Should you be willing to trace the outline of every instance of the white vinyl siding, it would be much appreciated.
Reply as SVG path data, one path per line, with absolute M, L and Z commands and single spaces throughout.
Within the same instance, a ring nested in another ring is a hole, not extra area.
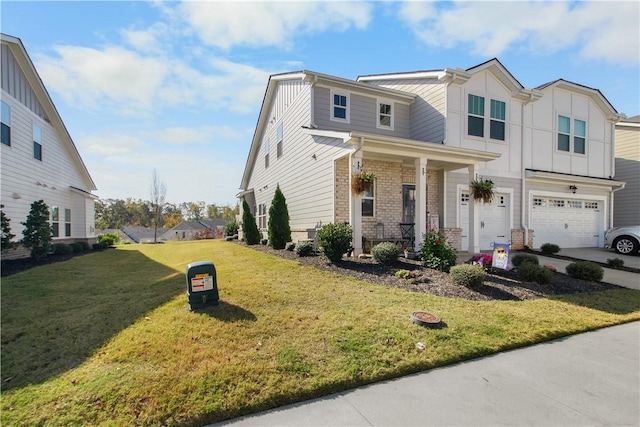
M 10 147 L 11 143 L 11 110 L 9 105 L 3 101 L 1 101 L 1 143 Z

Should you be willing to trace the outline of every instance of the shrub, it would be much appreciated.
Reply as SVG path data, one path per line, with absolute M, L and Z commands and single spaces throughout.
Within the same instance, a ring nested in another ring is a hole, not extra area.
M 16 236 L 10 232 L 10 219 L 6 216 L 2 210 L 4 207 L 4 205 L 0 205 L 1 230 L 1 250 L 3 251 L 7 249 L 11 249 L 15 245 L 11 240 Z
M 395 276 L 399 278 L 405 279 L 409 279 L 411 275 L 411 273 L 410 271 L 405 269 L 401 269 L 401 270 L 396 271 Z
M 85 252 L 89 250 L 90 248 L 89 244 L 85 241 L 78 241 L 80 242 L 75 242 L 82 248 L 82 252 Z
M 232 236 L 238 233 L 239 226 L 235 219 L 226 223 L 224 229 L 224 236 Z
M 105 249 L 109 246 L 103 242 L 101 243 L 95 243 L 92 245 L 92 249 L 96 251 Z
M 284 249 L 287 242 L 291 241 L 291 233 L 289 221 L 289 215 L 285 197 L 281 191 L 278 184 L 275 191 L 269 211 L 268 224 L 268 230 L 267 232 L 269 245 L 276 249 Z
M 543 255 L 552 255 L 557 253 L 560 252 L 560 248 L 558 245 L 551 243 L 544 243 L 540 248 Z
M 350 225 L 346 223 L 330 223 L 322 226 L 317 233 L 317 238 L 319 250 L 323 256 L 332 262 L 339 261 L 345 253 L 349 251 L 352 246 L 352 229 Z
M 63 243 L 56 243 L 52 245 L 52 253 L 55 255 L 64 255 L 71 254 L 73 251 L 69 244 Z
M 624 260 L 623 260 L 619 258 L 614 258 L 612 259 L 607 259 L 607 262 L 609 266 L 615 269 L 617 269 L 623 266 L 624 266 Z
M 291 242 L 288 242 L 285 247 L 286 250 L 288 251 L 292 251 L 294 250 L 296 246 L 295 243 Z
M 484 285 L 485 273 L 483 266 L 479 264 L 462 264 L 460 265 L 452 266 L 450 270 L 450 277 L 455 284 L 467 287 L 471 289 L 479 289 Z
M 25 227 L 23 231 L 23 241 L 24 246 L 31 250 L 31 258 L 40 258 L 44 256 L 49 252 L 52 236 L 52 230 L 49 221 L 49 209 L 43 200 L 32 202 L 30 210 L 25 222 L 21 222 Z
M 374 260 L 380 263 L 385 265 L 389 265 L 395 262 L 400 254 L 400 249 L 394 243 L 390 242 L 381 242 L 373 247 L 371 250 L 371 254 Z
M 535 265 L 539 265 L 539 260 L 537 256 L 532 254 L 524 253 L 518 253 L 512 257 L 511 261 L 514 266 L 517 267 L 524 263 L 530 263 Z
M 243 197 L 243 207 L 242 226 L 244 235 L 243 238 L 247 245 L 254 245 L 260 242 L 261 236 L 256 223 L 254 215 L 251 212 L 248 204 Z
M 303 257 L 305 256 L 309 256 L 313 251 L 313 243 L 309 241 L 302 241 L 295 245 L 295 253 L 299 256 Z
M 107 233 L 99 235 L 98 234 L 97 241 L 98 243 L 103 245 L 104 247 L 108 247 L 113 245 L 119 242 L 120 238 L 118 234 L 114 233 Z
M 457 255 L 456 251 L 445 238 L 443 232 L 430 230 L 425 234 L 423 235 L 424 243 L 421 251 L 424 265 L 429 268 L 445 272 L 449 272 L 450 268 L 456 264 Z
M 573 278 L 596 282 L 602 280 L 604 272 L 604 269 L 599 265 L 593 262 L 589 261 L 578 261 L 570 264 L 566 266 L 566 271 L 569 276 Z
M 541 284 L 550 284 L 553 272 L 545 268 L 536 264 L 529 262 L 523 262 L 517 269 L 517 275 L 519 280 L 527 282 L 535 282 Z
M 79 253 L 83 252 L 83 248 L 82 247 L 78 242 L 73 242 L 75 243 L 70 243 L 69 246 L 73 253 Z

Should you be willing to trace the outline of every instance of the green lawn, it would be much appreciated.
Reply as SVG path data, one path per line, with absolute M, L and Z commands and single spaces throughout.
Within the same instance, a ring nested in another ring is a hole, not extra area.
M 38 268 L 2 279 L 1 295 L 2 345 L 2 425 L 201 425 L 364 384 L 591 329 L 640 319 L 640 292 L 625 289 L 531 301 L 502 301 L 482 302 L 443 298 L 363 283 L 349 277 L 323 272 L 224 241 L 200 241 L 153 245 L 131 245 L 79 257 L 66 262 Z M 216 265 L 221 305 L 202 314 L 188 311 L 184 273 L 188 262 L 211 259 Z M 410 324 L 409 314 L 419 308 L 437 313 L 447 324 L 443 329 L 428 329 Z M 416 349 L 416 342 L 425 343 L 426 350 Z

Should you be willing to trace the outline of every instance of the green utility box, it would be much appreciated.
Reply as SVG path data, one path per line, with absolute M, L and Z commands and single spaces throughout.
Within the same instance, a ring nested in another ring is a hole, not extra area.
M 213 306 L 218 305 L 219 297 L 217 286 L 216 270 L 214 264 L 209 261 L 201 261 L 192 263 L 187 266 L 186 274 L 187 288 L 187 295 L 190 310 L 200 309 Z

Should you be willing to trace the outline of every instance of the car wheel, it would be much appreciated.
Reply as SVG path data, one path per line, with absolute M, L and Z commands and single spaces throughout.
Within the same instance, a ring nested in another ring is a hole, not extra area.
M 619 253 L 624 255 L 633 254 L 637 253 L 639 248 L 638 242 L 632 238 L 626 236 L 622 236 L 617 238 L 614 242 L 613 246 L 615 251 Z

